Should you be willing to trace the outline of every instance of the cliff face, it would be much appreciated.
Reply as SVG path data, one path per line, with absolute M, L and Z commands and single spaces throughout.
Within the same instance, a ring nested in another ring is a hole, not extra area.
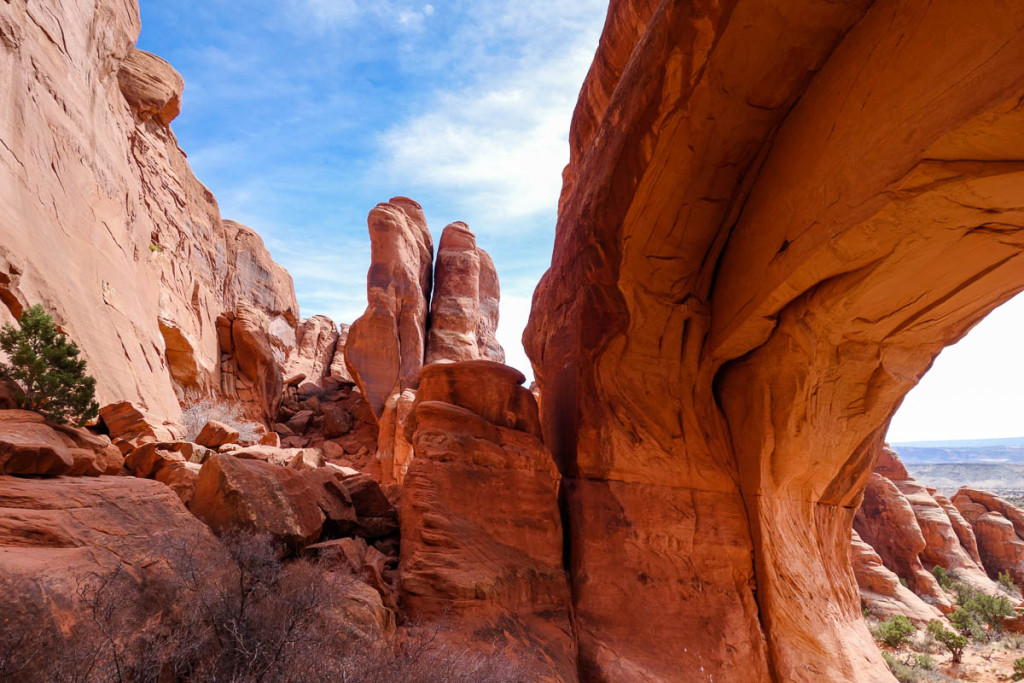
M 222 220 L 214 197 L 193 175 L 169 125 L 182 106 L 182 78 L 162 59 L 133 49 L 141 25 L 135 0 L 13 0 L 0 5 L 0 86 L 5 102 L 0 111 L 0 273 L 0 320 L 10 321 L 26 306 L 41 302 L 81 348 L 98 383 L 99 401 L 129 400 L 141 403 L 157 416 L 175 421 L 180 415 L 177 398 L 190 389 L 205 392 L 220 387 L 220 355 L 216 318 L 246 302 L 260 310 L 283 331 L 285 345 L 299 315 L 290 276 L 273 262 L 258 235 L 247 227 Z
M 1024 284 L 1019 101 L 1024 94 L 1024 9 L 996 2 L 791 2 L 657 3 L 646 0 L 615 0 L 575 115 L 551 268 L 537 289 L 525 340 L 541 390 L 544 434 L 563 474 L 563 504 L 581 669 L 596 680 L 638 678 L 788 680 L 884 680 L 890 677 L 862 623 L 849 554 L 850 526 L 888 418 L 938 353 Z

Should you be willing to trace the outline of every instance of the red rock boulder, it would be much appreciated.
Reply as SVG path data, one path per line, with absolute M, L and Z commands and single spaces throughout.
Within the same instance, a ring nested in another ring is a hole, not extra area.
M 327 468 L 311 471 L 302 471 L 224 454 L 212 456 L 204 465 L 198 474 L 189 509 L 218 533 L 238 529 L 268 534 L 294 548 L 314 543 L 319 539 L 326 523 L 339 528 L 350 527 L 356 520 L 350 497 L 334 473 Z

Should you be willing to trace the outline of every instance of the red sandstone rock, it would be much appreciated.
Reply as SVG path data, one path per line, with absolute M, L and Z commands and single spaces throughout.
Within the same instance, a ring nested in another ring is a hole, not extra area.
M 122 64 L 117 76 L 121 91 L 131 108 L 143 122 L 153 117 L 166 127 L 180 114 L 182 92 L 184 88 L 184 82 L 181 76 L 163 59 L 145 51 L 136 49 L 131 51 Z
M 0 470 L 3 474 L 23 476 L 57 476 L 68 473 L 75 465 L 75 459 L 69 446 L 59 433 L 45 423 L 45 419 L 40 414 L 19 410 L 0 411 Z
M 317 382 L 322 378 L 331 374 L 339 338 L 337 327 L 328 317 L 318 315 L 300 322 L 296 330 L 296 347 L 289 356 L 283 370 L 286 377 L 302 373 L 307 381 Z
M 852 564 L 862 598 L 873 615 L 880 619 L 887 619 L 897 615 L 907 616 L 919 627 L 923 627 L 932 619 L 941 618 L 942 614 L 937 608 L 926 603 L 910 590 L 901 584 L 898 576 L 886 567 L 878 555 L 871 546 L 861 540 L 858 534 L 854 531 L 851 545 L 852 557 Z
M 179 452 L 166 448 L 161 443 L 147 443 L 130 453 L 125 460 L 125 467 L 131 471 L 136 477 L 145 478 L 154 478 L 166 466 L 172 463 L 184 463 L 187 459 Z
M 896 407 L 941 351 L 1024 284 L 1020 167 L 1002 160 L 1019 158 L 1020 99 L 1024 94 L 1024 14 L 1019 7 L 993 2 L 807 2 L 661 3 L 644 0 L 614 0 L 574 116 L 551 267 L 536 292 L 525 340 L 543 396 L 543 432 L 562 470 L 581 673 L 596 680 L 892 680 L 862 620 L 849 559 L 849 526 L 871 469 L 875 450 Z M 663 522 L 669 513 L 719 526 L 703 535 Z M 730 622 L 730 638 L 704 633 L 708 622 Z M 685 600 L 668 586 L 702 586 Z M 685 548 L 686 562 L 662 561 L 676 548 Z M 611 534 L 594 519 L 618 521 Z
M 939 565 L 957 576 L 957 580 L 985 593 L 994 594 L 999 588 L 986 574 L 981 564 L 973 559 L 968 551 L 962 544 L 952 518 L 930 491 L 910 477 L 895 451 L 887 447 L 882 447 L 874 472 L 892 482 L 911 506 L 924 541 L 924 548 L 918 553 L 918 558 L 927 570 Z M 896 523 L 890 530 L 893 537 L 888 542 L 899 546 L 907 529 Z M 966 531 L 973 535 L 968 524 Z
M 920 558 L 926 547 L 927 543 L 916 518 L 914 508 L 892 481 L 878 474 L 872 474 L 864 493 L 864 500 L 854 519 L 854 527 L 861 538 L 878 553 L 886 567 L 908 582 L 909 588 L 919 596 L 928 596 L 946 613 L 953 611 L 952 601 L 939 586 L 933 575 L 924 568 Z
M 168 462 L 156 472 L 154 479 L 166 485 L 178 496 L 182 503 L 188 506 L 191 502 L 197 479 L 201 468 L 200 464 L 189 462 Z
M 348 324 L 340 324 L 338 337 L 333 358 L 330 365 L 329 376 L 342 382 L 355 384 L 355 382 L 348 368 L 345 353 L 350 327 Z
M 154 611 L 153 604 L 176 604 L 176 597 L 165 593 L 177 584 L 170 561 L 158 561 L 185 549 L 203 571 L 203 582 L 217 582 L 233 569 L 226 551 L 203 524 L 187 511 L 173 491 L 160 483 L 131 477 L 62 478 L 50 480 L 25 480 L 0 476 L 0 573 L 6 589 L 0 593 L 0 608 L 7 617 L 16 614 L 29 615 L 38 626 L 52 621 L 57 626 L 92 620 L 96 616 L 81 598 L 97 582 L 109 578 L 120 567 L 131 589 L 116 597 L 139 627 L 162 616 Z M 57 648 L 57 643 L 46 642 L 46 648 Z M 125 626 L 125 635 L 132 633 L 131 624 Z
M 954 495 L 952 502 L 972 526 L 977 540 L 978 551 L 985 569 L 990 577 L 996 578 L 1000 572 L 1009 572 L 1016 585 L 1024 585 L 1024 512 L 994 494 L 965 486 Z
M 428 306 L 432 282 L 433 243 L 421 207 L 409 198 L 397 197 L 371 210 L 368 220 L 371 243 L 371 261 L 367 286 L 368 306 L 366 312 L 351 325 L 345 347 L 345 356 L 349 370 L 378 419 L 389 396 L 415 386 L 420 368 L 424 363 Z
M 971 526 L 949 499 L 936 493 L 933 497 L 945 511 L 959 540 L 962 547 L 976 564 L 983 567 L 977 545 L 976 537 Z
M 164 60 L 132 48 L 140 30 L 137 2 L 32 1 L 0 4 L 0 43 L 6 67 L 0 79 L 7 115 L 0 120 L 0 205 L 8 207 L 0 218 L 0 322 L 10 321 L 31 303 L 44 303 L 64 332 L 79 345 L 94 377 L 101 405 L 128 399 L 144 406 L 159 421 L 180 421 L 179 396 L 183 390 L 215 391 L 221 362 L 214 319 L 244 301 L 293 326 L 299 314 L 290 278 L 272 259 L 254 231 L 222 220 L 215 198 L 194 176 L 168 125 L 181 108 L 182 79 Z
M 210 458 L 199 472 L 190 506 L 192 512 L 218 532 L 236 529 L 267 533 L 292 546 L 305 546 L 318 540 L 325 522 L 348 525 L 354 521 L 352 505 L 345 490 L 328 470 L 303 472 L 254 460 L 248 460 L 221 454 Z
M 413 449 L 407 433 L 407 426 L 417 395 L 415 391 L 407 390 L 393 395 L 386 402 L 384 411 L 380 419 L 376 457 L 380 464 L 381 480 L 385 483 L 402 483 L 413 458 Z
M 239 435 L 239 431 L 221 422 L 214 420 L 208 420 L 198 435 L 195 440 L 197 444 L 213 449 L 219 448 L 227 444 L 231 444 L 237 442 Z
M 143 443 L 157 441 L 171 441 L 184 436 L 184 430 L 180 425 L 172 424 L 157 419 L 141 408 L 126 400 L 100 407 L 100 418 L 113 441 L 125 452 Z
M 458 630 L 476 648 L 493 647 L 489 633 L 496 628 L 510 635 L 509 650 L 554 680 L 576 680 L 575 651 L 569 624 L 569 596 L 562 566 L 561 528 L 551 456 L 535 434 L 516 426 L 536 427 L 536 409 L 530 393 L 519 385 L 523 377 L 511 368 L 484 361 L 429 365 L 422 373 L 420 395 L 408 424 L 415 455 L 406 478 L 402 496 L 401 585 L 404 605 L 416 619 L 438 619 L 449 610 Z
M 497 275 L 492 262 L 483 250 L 477 247 L 475 237 L 466 224 L 459 222 L 446 226 L 439 243 L 434 274 L 434 286 L 426 351 L 426 363 L 485 359 L 504 362 L 504 353 L 494 336 L 497 328 L 499 291 Z

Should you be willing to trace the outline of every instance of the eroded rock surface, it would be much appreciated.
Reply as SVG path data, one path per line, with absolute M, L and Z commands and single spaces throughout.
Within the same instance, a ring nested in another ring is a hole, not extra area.
M 991 578 L 996 578 L 1000 572 L 1009 572 L 1017 586 L 1024 585 L 1024 512 L 992 493 L 964 486 L 954 495 L 952 502 L 972 526 L 977 540 L 979 555 Z
M 374 208 L 368 218 L 371 243 L 371 261 L 367 285 L 368 309 L 349 329 L 345 354 L 349 369 L 376 416 L 380 418 L 388 397 L 407 388 L 414 388 L 425 358 L 427 317 L 432 285 L 433 242 L 421 207 L 415 201 L 402 197 L 397 197 Z
M 487 253 L 478 247 L 474 235 L 465 223 L 458 222 L 449 225 L 444 229 L 439 243 L 434 274 L 434 290 L 431 306 L 426 353 L 426 363 L 448 361 L 452 362 L 481 359 L 504 362 L 504 352 L 495 337 L 498 321 L 499 283 L 493 263 Z
M 28 305 L 42 304 L 80 348 L 97 383 L 100 404 L 125 400 L 135 402 L 157 418 L 174 422 L 180 419 L 179 397 L 186 391 L 206 393 L 219 387 L 220 356 L 214 320 L 245 301 L 271 317 L 282 316 L 294 325 L 299 315 L 290 276 L 273 262 L 258 236 L 250 229 L 221 219 L 216 200 L 192 173 L 169 125 L 182 106 L 183 79 L 165 60 L 133 48 L 140 29 L 137 3 L 84 0 L 13 1 L 0 4 L 0 85 L 5 103 L 0 119 L 0 321 L 11 321 Z
M 502 651 L 526 662 L 537 679 L 576 680 L 575 651 L 569 620 L 569 595 L 562 564 L 562 539 L 553 463 L 540 440 L 536 406 L 520 372 L 488 360 L 429 365 L 422 373 L 419 396 L 406 427 L 415 452 L 402 495 L 401 585 L 404 605 L 415 618 L 439 621 L 447 612 L 458 626 L 453 636 L 477 649 Z
M 1024 285 L 1019 99 L 1024 95 L 1024 8 L 993 2 L 770 2 L 758 0 L 703 4 L 615 0 L 574 116 L 552 264 L 538 288 L 525 340 L 542 393 L 544 434 L 564 477 L 564 509 L 582 673 L 595 679 L 892 680 L 862 621 L 849 554 L 850 526 L 870 473 L 875 450 L 896 407 L 941 350 Z M 724 623 L 729 639 L 706 628 Z

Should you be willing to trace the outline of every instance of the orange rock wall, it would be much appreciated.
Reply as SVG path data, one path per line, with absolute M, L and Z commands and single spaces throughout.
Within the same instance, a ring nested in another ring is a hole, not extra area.
M 563 495 L 582 670 L 596 680 L 632 678 L 782 680 L 888 680 L 889 675 L 863 623 L 848 552 L 851 523 L 889 418 L 941 349 L 1024 286 L 1021 116 L 1016 104 L 1024 94 L 1024 8 L 993 1 L 768 2 L 764 0 L 684 3 L 615 0 L 577 107 L 551 268 L 538 288 L 525 340 L 543 396 L 544 433 L 565 477 Z
M 154 415 L 174 420 L 180 416 L 177 399 L 184 389 L 208 391 L 219 387 L 220 357 L 215 318 L 245 301 L 288 327 L 297 323 L 298 311 L 290 276 L 271 260 L 258 235 L 247 227 L 222 220 L 215 199 L 192 173 L 169 125 L 182 104 L 181 78 L 164 60 L 133 49 L 140 27 L 137 3 L 108 0 L 13 0 L 0 5 L 0 92 L 4 93 L 0 117 L 0 297 L 0 321 L 11 321 L 25 306 L 42 303 L 81 348 L 97 381 L 100 403 L 129 400 L 144 404 Z

